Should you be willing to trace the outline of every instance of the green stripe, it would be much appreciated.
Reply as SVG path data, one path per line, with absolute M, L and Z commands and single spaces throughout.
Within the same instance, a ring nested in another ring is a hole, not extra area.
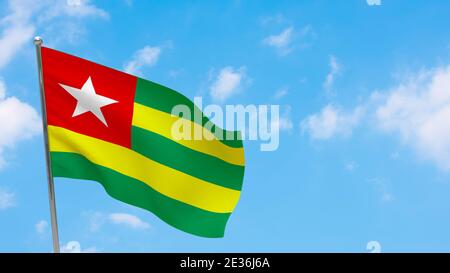
M 213 156 L 201 153 L 193 150 L 178 143 L 153 132 L 145 130 L 141 128 L 132 126 L 132 149 L 137 152 L 162 164 L 187 174 L 212 183 L 225 187 L 241 191 L 245 167 L 231 164 Z
M 183 95 L 171 89 L 145 79 L 137 78 L 137 83 L 135 97 L 135 102 L 170 114 L 174 105 L 185 105 L 191 110 L 191 121 L 195 122 L 203 126 L 209 121 L 208 117 L 204 116 L 201 111 L 193 102 Z M 233 132 L 224 130 L 216 125 L 210 131 L 214 134 L 225 144 L 231 147 L 242 147 L 242 142 L 240 132 L 237 131 Z M 203 118 L 201 122 L 194 118 L 194 113 L 201 115 Z M 233 139 L 225 139 L 228 132 L 233 134 Z
M 203 210 L 165 196 L 157 192 L 147 185 L 140 181 L 121 174 L 110 169 L 92 163 L 82 156 L 75 153 L 51 152 L 52 172 L 55 177 L 63 177 L 98 181 L 104 187 L 108 194 L 114 198 L 124 202 L 144 209 L 153 213 L 162 220 L 174 227 L 181 230 L 198 236 L 214 238 L 223 237 L 226 223 L 231 213 L 214 213 Z

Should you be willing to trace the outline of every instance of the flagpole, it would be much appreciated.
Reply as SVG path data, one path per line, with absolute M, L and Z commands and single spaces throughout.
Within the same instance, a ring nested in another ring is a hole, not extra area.
M 47 117 L 45 105 L 45 95 L 43 77 L 42 64 L 41 47 L 43 40 L 38 36 L 34 37 L 34 42 L 36 49 L 37 60 L 39 79 L 39 86 L 40 90 L 42 121 L 44 137 L 46 167 L 48 182 L 48 189 L 50 209 L 51 219 L 52 234 L 53 246 L 54 253 L 58 253 L 60 252 L 57 220 L 56 207 L 54 185 L 50 161 L 49 143 L 48 138 L 47 121 Z

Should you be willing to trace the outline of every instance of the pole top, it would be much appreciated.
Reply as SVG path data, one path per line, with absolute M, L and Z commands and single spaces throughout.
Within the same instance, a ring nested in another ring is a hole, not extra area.
M 42 45 L 43 41 L 41 37 L 40 36 L 36 36 L 34 39 L 34 43 L 37 47 L 38 46 Z

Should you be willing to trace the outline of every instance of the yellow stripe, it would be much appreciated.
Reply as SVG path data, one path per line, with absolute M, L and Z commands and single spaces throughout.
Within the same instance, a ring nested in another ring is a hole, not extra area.
M 74 132 L 60 127 L 52 126 L 48 126 L 49 139 L 50 145 L 50 151 L 76 153 L 82 155 L 92 162 L 141 181 L 160 193 L 166 196 L 205 210 L 218 213 L 228 213 L 232 211 L 237 203 L 240 195 L 240 191 L 219 186 L 188 175 L 151 160 L 127 148 L 101 140 Z
M 227 162 L 232 164 L 244 166 L 244 153 L 243 148 L 235 148 L 227 146 L 220 141 L 209 131 L 205 129 L 200 125 L 191 121 L 185 120 L 186 124 L 191 127 L 193 133 L 196 129 L 203 133 L 205 139 L 201 140 L 187 140 L 183 139 L 179 140 L 174 139 L 171 132 L 173 123 L 179 120 L 180 118 L 164 112 L 136 103 L 134 103 L 134 111 L 132 124 L 143 129 L 153 132 L 172 140 L 193 150 L 219 158 Z

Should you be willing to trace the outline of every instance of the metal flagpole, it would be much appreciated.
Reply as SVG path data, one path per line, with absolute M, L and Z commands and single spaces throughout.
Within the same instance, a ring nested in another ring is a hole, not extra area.
M 56 206 L 55 199 L 54 184 L 51 167 L 50 160 L 49 146 L 47 124 L 47 117 L 45 105 L 45 97 L 43 77 L 42 64 L 41 47 L 43 40 L 38 36 L 34 38 L 34 43 L 36 47 L 37 63 L 38 67 L 39 79 L 39 84 L 41 101 L 42 121 L 44 136 L 46 167 L 48 182 L 48 188 L 50 208 L 51 220 L 53 247 L 54 253 L 60 253 L 59 242 L 58 228 L 57 221 Z

